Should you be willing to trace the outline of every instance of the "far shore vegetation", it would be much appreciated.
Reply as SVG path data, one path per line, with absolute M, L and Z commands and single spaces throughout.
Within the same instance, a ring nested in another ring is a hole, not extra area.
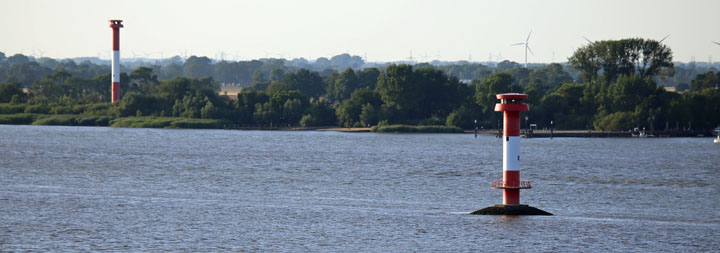
M 666 130 L 711 129 L 720 125 L 720 72 L 711 66 L 699 72 L 698 68 L 678 67 L 672 60 L 672 49 L 652 39 L 631 38 L 618 40 L 598 41 L 579 48 L 564 64 L 534 64 L 526 68 L 514 62 L 504 61 L 491 66 L 478 63 L 460 62 L 445 64 L 390 64 L 367 67 L 361 58 L 346 54 L 314 62 L 278 59 L 264 59 L 246 62 L 213 61 L 206 57 L 173 58 L 132 68 L 122 65 L 131 72 L 120 74 L 121 100 L 110 104 L 110 69 L 107 65 L 85 61 L 78 64 L 71 60 L 37 59 L 19 54 L 8 57 L 0 51 L 0 124 L 181 128 L 241 128 L 271 126 L 310 128 L 324 126 L 371 128 L 375 132 L 461 132 L 465 129 L 497 129 L 503 114 L 494 111 L 496 94 L 512 92 L 529 94 L 530 112 L 523 114 L 521 125 L 536 124 L 538 128 L 549 128 L 552 121 L 556 129 L 626 130 L 645 127 L 649 131 Z M 221 87 L 237 87 L 238 94 L 222 94 Z
M 371 132 L 390 133 L 462 133 L 465 131 L 461 128 L 453 126 L 433 125 L 422 126 L 404 125 L 390 125 L 388 126 L 374 126 L 370 128 Z

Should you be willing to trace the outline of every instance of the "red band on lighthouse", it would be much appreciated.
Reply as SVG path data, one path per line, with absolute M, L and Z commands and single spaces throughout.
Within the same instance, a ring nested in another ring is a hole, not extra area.
M 113 51 L 119 51 L 120 46 L 119 48 L 120 37 L 119 28 L 118 29 L 114 28 L 113 31 L 113 47 L 112 45 Z
M 506 187 L 514 187 L 510 188 L 503 189 L 503 204 L 520 204 L 520 175 L 519 177 L 520 172 L 516 170 L 512 171 L 505 170 L 503 173 L 503 179 L 506 183 Z
M 520 136 L 520 112 L 518 111 L 504 111 L 504 115 L 503 132 L 504 136 Z
M 112 96 L 112 102 L 115 102 L 120 100 L 120 86 L 119 82 L 112 82 L 111 90 Z

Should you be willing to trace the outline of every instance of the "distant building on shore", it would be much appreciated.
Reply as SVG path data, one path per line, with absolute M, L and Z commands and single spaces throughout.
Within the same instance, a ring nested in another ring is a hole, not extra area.
M 232 100 L 237 100 L 238 98 L 238 94 L 242 92 L 244 88 L 240 87 L 231 87 L 223 86 L 219 92 L 217 93 L 222 96 L 227 96 Z

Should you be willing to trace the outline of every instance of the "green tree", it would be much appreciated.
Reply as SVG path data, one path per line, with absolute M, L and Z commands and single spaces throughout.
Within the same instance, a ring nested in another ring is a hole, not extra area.
M 585 88 L 584 84 L 568 82 L 563 84 L 555 91 L 541 99 L 537 106 L 527 114 L 535 122 L 541 122 L 546 124 L 553 120 L 557 128 L 562 129 L 583 129 L 592 125 L 594 110 L 588 114 L 582 100 Z
M 309 108 L 308 108 L 303 116 L 300 121 L 300 125 L 305 127 L 316 126 L 326 126 L 335 125 L 337 121 L 334 110 L 330 107 L 329 103 L 321 101 L 316 101 L 311 103 Z
M 685 99 L 692 113 L 691 120 L 693 129 L 707 129 L 719 126 L 720 124 L 720 90 L 713 88 L 707 88 L 698 92 L 694 92 L 687 95 Z
M 354 126 L 356 122 L 361 122 L 360 116 L 363 110 L 363 106 L 367 107 L 367 103 L 371 105 L 373 109 L 366 108 L 366 110 L 373 110 L 373 111 L 381 105 L 382 101 L 378 93 L 367 88 L 361 88 L 352 93 L 350 98 L 341 103 L 336 110 L 336 117 L 340 126 L 350 127 Z M 368 111 L 365 116 L 367 116 L 365 124 L 372 122 L 373 115 Z
M 269 97 L 263 92 L 251 91 L 244 91 L 238 94 L 238 99 L 235 105 L 235 122 L 242 124 L 249 124 L 253 122 L 253 114 L 256 109 L 255 105 L 265 103 L 269 101 Z
M 184 64 L 184 72 L 186 77 L 193 78 L 201 78 L 212 77 L 214 70 L 212 62 L 208 57 L 202 57 L 192 56 L 186 60 Z
M 421 68 L 414 72 L 418 92 L 425 94 L 424 99 L 421 100 L 417 109 L 419 116 L 424 119 L 434 116 L 444 119 L 450 112 L 465 102 L 468 98 L 470 91 L 467 85 L 460 83 L 458 79 L 454 77 L 448 77 L 442 70 L 431 68 Z
M 513 79 L 513 86 L 526 87 L 528 84 L 530 79 L 530 75 L 531 71 L 529 69 L 525 68 L 514 68 L 516 69 L 511 69 L 504 72 L 510 74 Z
M 642 78 L 640 76 L 632 75 L 628 76 L 621 76 L 617 81 L 608 87 L 608 96 L 611 102 L 603 107 L 612 112 L 627 111 L 634 111 L 635 107 L 641 103 L 643 99 L 651 95 L 655 92 L 656 88 L 655 82 L 649 78 Z
M 414 111 L 420 106 L 420 101 L 424 100 L 426 95 L 422 91 L 414 78 L 412 67 L 406 64 L 396 65 L 394 64 L 387 67 L 385 71 L 379 77 L 376 89 L 380 95 L 382 100 L 386 106 L 398 112 L 402 118 L 409 118 Z
M 211 101 L 207 101 L 205 105 L 201 110 L 201 118 L 209 119 L 214 118 L 220 118 L 221 114 L 220 112 L 214 105 Z
M 359 120 L 362 125 L 365 126 L 369 126 L 376 125 L 378 121 L 378 114 L 374 107 L 371 103 L 367 103 L 361 107 L 361 112 L 359 116 Z
M 663 76 L 670 76 L 674 73 L 672 59 L 672 50 L 666 46 L 654 40 L 648 40 L 636 38 L 613 41 L 601 41 L 589 44 L 578 49 L 568 60 L 573 67 L 581 71 L 581 75 L 586 83 L 597 79 L 599 75 L 599 71 L 602 71 L 606 81 L 613 82 L 620 76 L 624 75 L 637 74 L 640 78 L 651 77 L 658 75 Z
M 553 63 L 543 67 L 535 70 L 530 73 L 528 78 L 532 84 L 533 81 L 539 81 L 539 84 L 547 91 L 552 90 L 558 87 L 564 83 L 573 81 L 573 80 L 569 73 L 565 72 L 561 64 Z
M 294 124 L 298 123 L 303 115 L 304 108 L 303 103 L 300 99 L 295 98 L 295 99 L 287 99 L 283 105 L 283 120 L 288 123 Z
M 156 100 L 153 96 L 149 95 L 142 94 L 134 92 L 130 92 L 125 95 L 121 100 L 118 107 L 119 116 L 125 117 L 129 116 L 146 115 L 152 115 L 155 110 L 157 105 Z
M 368 87 L 372 90 L 373 88 L 374 90 L 381 72 L 376 68 L 366 68 L 361 71 L 357 71 L 356 73 L 358 80 L 359 83 L 359 87 Z
M 280 120 L 280 116 L 278 111 L 274 109 L 270 102 L 260 103 L 255 104 L 255 111 L 253 117 L 254 122 L 262 124 L 277 124 Z
M 283 80 L 285 73 L 283 69 L 277 68 L 273 68 L 270 72 L 269 78 L 270 76 L 270 81 L 279 81 Z
M 297 124 L 308 104 L 307 98 L 297 91 L 279 91 L 269 95 L 268 101 L 263 103 L 259 102 L 255 104 L 255 111 L 253 115 L 253 120 L 257 123 L 267 124 L 271 123 L 278 124 L 284 123 Z
M 286 86 L 285 83 L 275 81 L 275 82 L 270 83 L 265 90 L 267 94 L 272 94 L 283 91 L 289 91 L 291 90 L 290 87 Z M 260 84 L 256 85 L 259 86 L 259 85 Z
M 8 57 L 7 60 L 8 61 L 10 65 L 22 64 L 29 63 L 30 61 L 30 59 L 26 56 L 22 54 L 15 54 L 15 55 Z
M 346 54 L 342 54 L 331 57 L 330 62 L 330 66 L 335 69 L 355 68 L 356 69 L 361 67 L 364 63 L 364 62 L 361 57 L 357 56 L 350 56 L 349 54 L 345 53 Z
M 71 78 L 71 74 L 63 70 L 59 70 L 51 75 L 47 76 L 40 81 L 34 83 L 31 89 L 31 93 L 36 96 L 40 96 L 52 99 L 55 99 L 64 96 L 68 96 L 70 92 L 69 87 L 65 85 L 65 81 Z
M 349 68 L 344 71 L 335 77 L 333 79 L 327 86 L 327 94 L 329 98 L 335 101 L 341 101 L 349 98 L 351 93 L 360 86 L 360 82 L 355 73 L 352 69 Z
M 184 68 L 182 64 L 174 63 L 172 63 L 161 67 L 159 72 L 159 79 L 162 80 L 168 80 L 184 76 Z
M 719 88 L 720 84 L 720 72 L 717 73 L 717 75 L 711 71 L 701 74 L 696 75 L 696 77 L 691 81 L 690 86 L 690 90 L 693 92 L 698 92 L 710 88 Z
M 485 115 L 492 115 L 495 105 L 498 101 L 496 95 L 504 93 L 513 92 L 513 86 L 512 88 L 513 79 L 508 73 L 497 73 L 487 78 L 483 81 L 476 85 L 475 100 L 477 104 L 481 107 L 481 112 Z
M 130 80 L 130 91 L 149 92 L 151 88 L 155 85 L 159 83 L 157 75 L 154 74 L 152 68 L 145 67 L 141 67 L 132 71 L 129 76 Z
M 506 60 L 503 61 L 497 64 L 496 69 L 496 73 L 501 72 L 505 72 L 512 69 L 522 68 L 522 65 L 518 64 L 518 63 Z
M 228 62 L 223 60 L 213 65 L 213 73 L 212 77 L 216 80 L 222 83 L 237 83 L 239 78 L 238 77 L 239 72 L 240 72 L 239 68 L 239 64 L 235 62 Z
M 0 103 L 7 103 L 11 101 L 13 97 L 14 96 L 18 96 L 18 101 L 22 100 L 25 96 L 25 94 L 18 83 L 2 83 L 4 84 L 0 84 Z
M 0 52 L 0 67 L 4 67 L 8 65 L 7 60 L 6 55 L 2 52 Z
M 597 119 L 594 123 L 594 128 L 601 130 L 627 130 L 633 128 L 636 124 L 636 123 L 631 112 L 616 112 L 609 114 L 599 114 Z
M 471 129 L 475 127 L 474 119 L 476 120 L 475 116 L 474 118 L 475 113 L 470 109 L 464 106 L 462 106 L 450 113 L 446 119 L 445 125 L 449 126 L 453 126 L 460 127 L 466 129 Z
M 4 82 L 8 83 L 10 82 L 17 83 L 21 85 L 21 87 L 30 87 L 34 82 L 42 80 L 44 77 L 53 73 L 53 70 L 39 65 L 37 62 L 30 62 L 26 63 L 9 65 L 11 66 L 4 68 L 0 68 L 0 82 Z
M 195 79 L 180 77 L 176 78 L 171 80 L 161 82 L 158 86 L 157 92 L 158 96 L 165 97 L 173 100 L 178 99 L 182 99 L 187 96 L 193 97 L 194 96 L 217 98 L 217 93 L 220 89 L 220 85 L 211 78 Z
M 282 82 L 282 84 L 290 90 L 298 90 L 303 94 L 308 97 L 319 97 L 325 94 L 325 89 L 323 80 L 317 72 L 312 72 L 306 69 L 301 69 L 294 73 L 286 74 Z

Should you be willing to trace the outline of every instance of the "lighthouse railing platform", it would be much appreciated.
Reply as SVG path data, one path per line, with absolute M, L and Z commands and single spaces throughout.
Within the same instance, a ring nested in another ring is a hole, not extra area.
M 530 181 L 520 181 L 518 186 L 518 184 L 517 183 L 509 182 L 501 180 L 497 180 L 492 183 L 491 188 L 494 189 L 530 189 L 531 185 Z

